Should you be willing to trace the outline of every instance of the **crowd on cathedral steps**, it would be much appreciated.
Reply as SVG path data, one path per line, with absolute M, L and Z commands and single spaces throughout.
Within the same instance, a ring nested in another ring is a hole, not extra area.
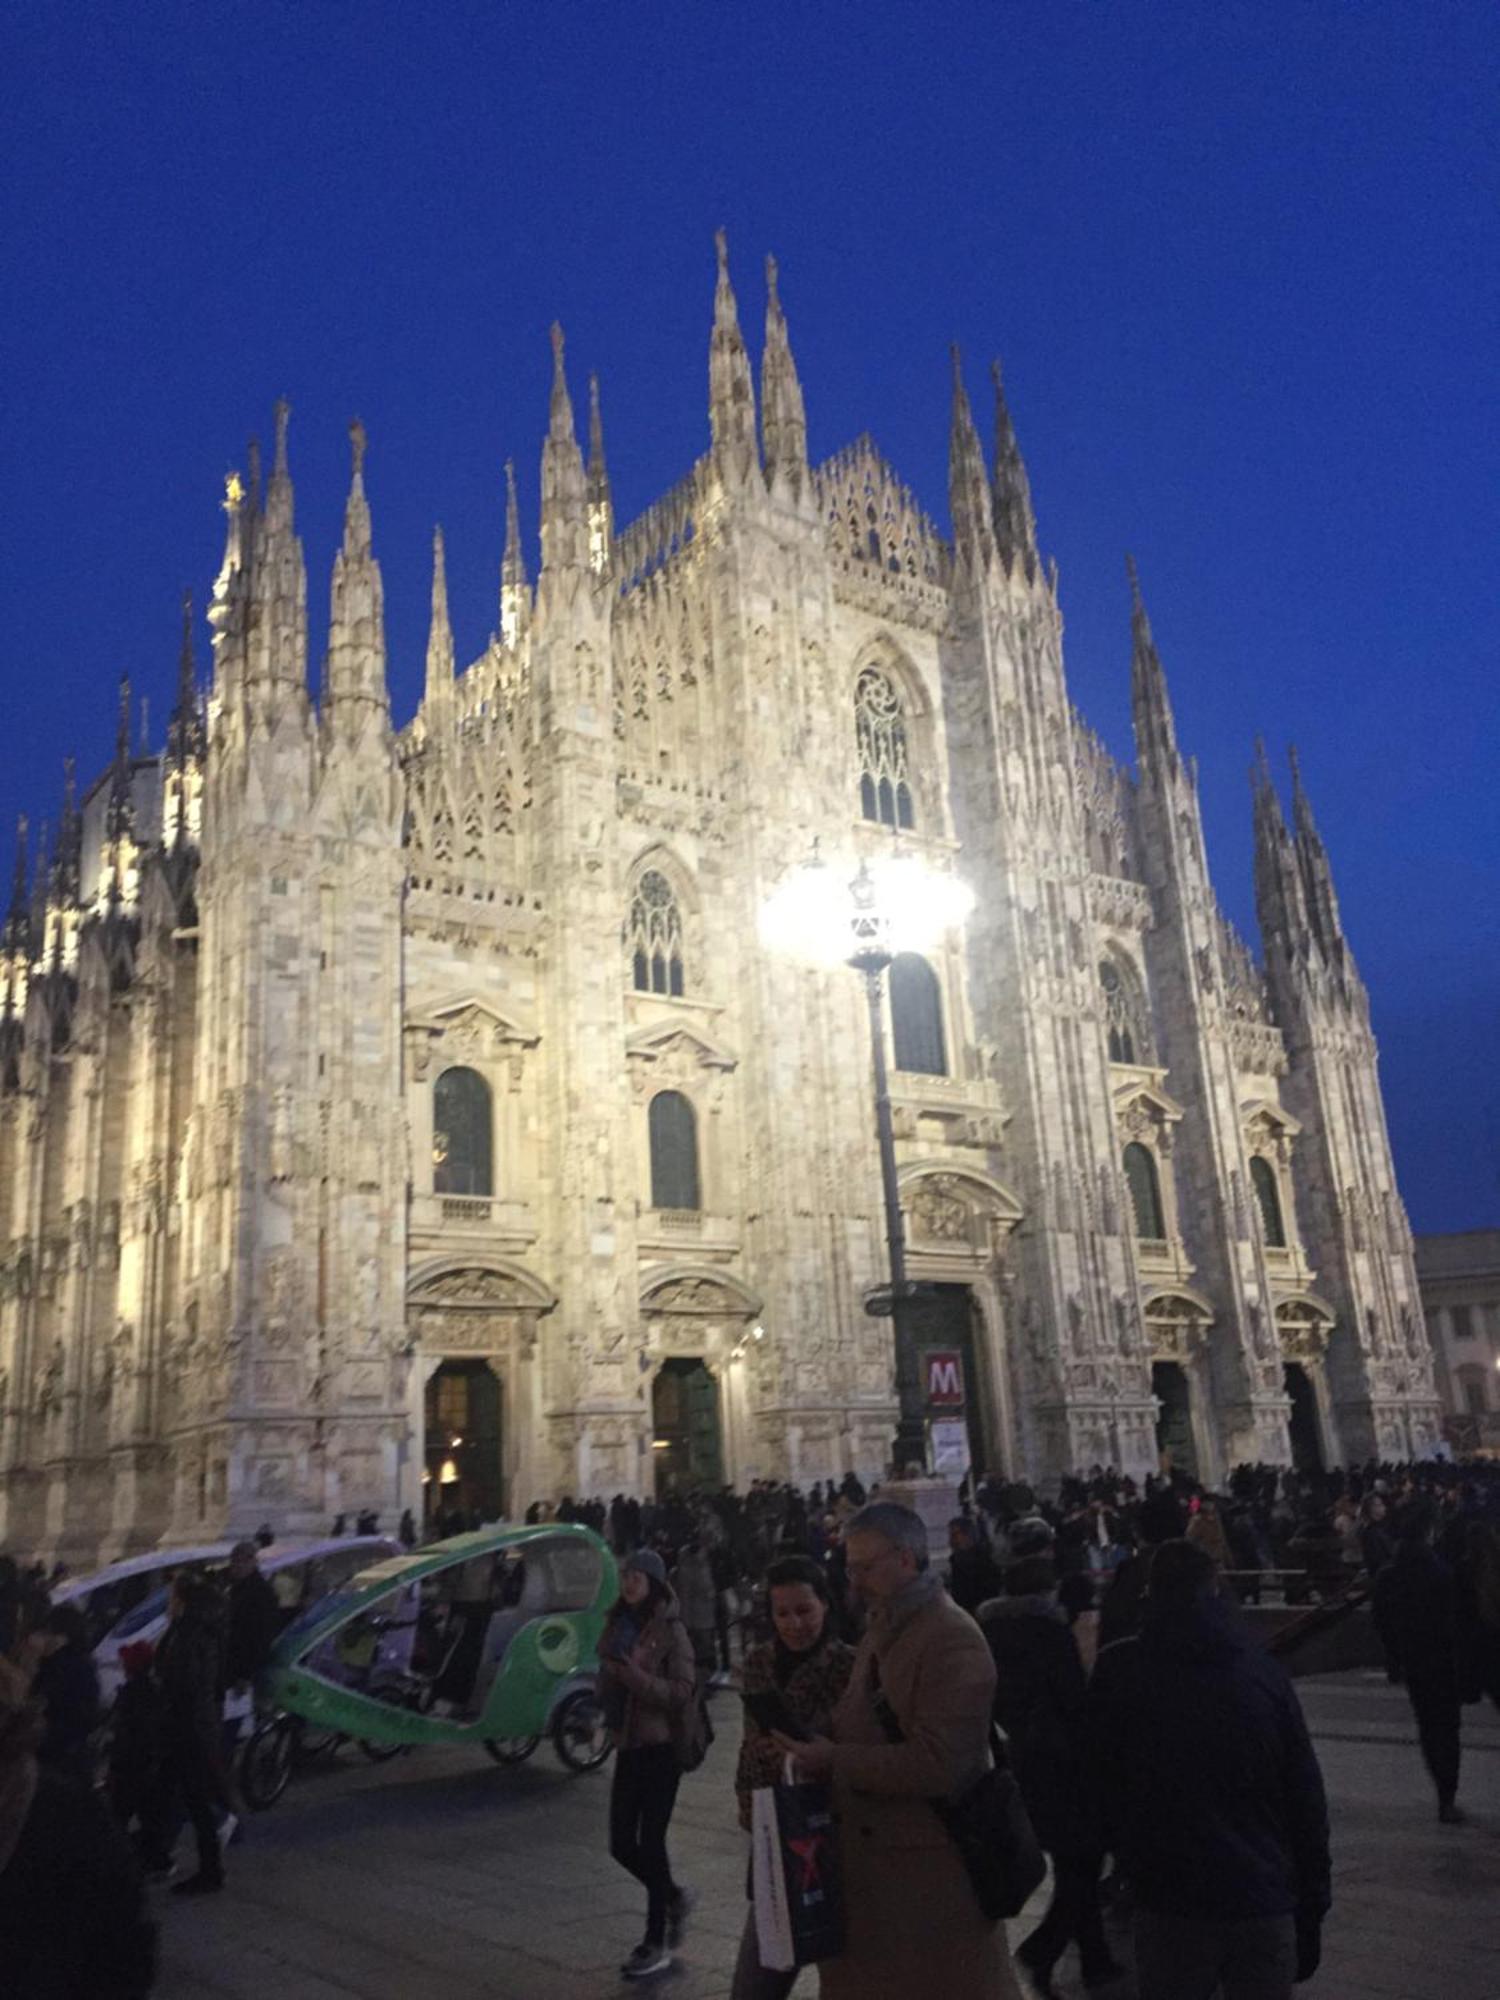
M 907 1507 L 854 1480 L 682 1494 L 660 1502 L 567 1500 L 526 1517 L 582 1520 L 610 1540 L 622 1586 L 600 1639 L 600 1692 L 615 1740 L 607 1852 L 646 1892 L 645 1932 L 620 1969 L 634 1983 L 669 1973 L 692 1922 L 693 1892 L 672 1870 L 669 1828 L 681 1778 L 700 1761 L 710 1695 L 737 1685 L 746 1711 L 734 1782 L 740 1821 L 778 1783 L 827 1788 L 838 1836 L 841 1939 L 816 1967 L 824 2000 L 876 2000 L 933 1990 L 952 2000 L 1046 1994 L 1069 1952 L 1087 1988 L 1150 2000 L 1274 2000 L 1315 1976 L 1331 1889 L 1322 1777 L 1290 1678 L 1249 1626 L 1247 1603 L 1340 1607 L 1368 1596 L 1391 1678 L 1405 1685 L 1441 1821 L 1457 1827 L 1463 1705 L 1500 1698 L 1500 1463 L 1436 1461 L 1311 1473 L 1241 1466 L 1218 1494 L 1178 1475 L 1137 1483 L 1102 1468 L 1065 1481 L 1055 1497 L 994 1479 L 963 1489 L 945 1565 L 930 1559 L 927 1528 Z M 274 1642 L 277 1607 L 252 1540 L 235 1548 L 225 1589 L 184 1571 L 173 1582 L 169 1627 L 155 1648 L 126 1649 L 124 1684 L 106 1716 L 81 1614 L 49 1599 L 58 1578 L 20 1553 L 0 1554 L 0 1988 L 9 2000 L 141 2000 L 155 1985 L 158 1925 L 143 1885 L 153 1877 L 185 1896 L 219 1891 L 242 1809 L 222 1711 L 226 1690 L 253 1680 Z M 993 1749 L 1024 1812 L 1012 1822 L 1047 1855 L 1051 1888 L 1045 1915 L 1014 1945 L 989 1917 L 957 1804 L 984 1787 Z M 754 1907 L 749 1904 L 733 1975 L 733 2000 L 785 2000 L 798 1974 L 763 1961 Z M 190 1824 L 198 1864 L 174 1875 L 174 1850 Z M 433 1536 L 470 1525 L 443 1518 Z

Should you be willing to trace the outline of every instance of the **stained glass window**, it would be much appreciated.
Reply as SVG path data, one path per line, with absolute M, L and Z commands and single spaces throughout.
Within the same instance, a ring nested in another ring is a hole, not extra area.
M 914 823 L 905 719 L 899 693 L 889 676 L 872 666 L 860 673 L 855 691 L 856 737 L 860 768 L 860 798 L 863 818 L 894 828 L 909 829 Z
M 669 880 L 657 869 L 642 872 L 633 895 L 626 930 L 626 940 L 633 986 L 638 991 L 681 996 L 684 991 L 683 960 L 683 928 L 680 906 Z

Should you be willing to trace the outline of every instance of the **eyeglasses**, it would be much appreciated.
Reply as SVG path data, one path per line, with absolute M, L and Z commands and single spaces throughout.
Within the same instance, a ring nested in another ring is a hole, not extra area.
M 846 1566 L 849 1575 L 856 1578 L 868 1574 L 880 1564 L 894 1556 L 898 1556 L 904 1552 L 892 1545 L 872 1556 L 861 1560 L 849 1559 Z

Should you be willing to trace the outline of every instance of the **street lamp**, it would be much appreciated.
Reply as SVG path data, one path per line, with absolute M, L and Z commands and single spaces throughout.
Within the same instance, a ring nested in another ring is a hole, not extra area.
M 822 860 L 815 848 L 811 860 L 790 872 L 766 901 L 761 918 L 761 935 L 769 945 L 823 965 L 846 964 L 863 975 L 869 1015 L 876 1119 L 890 1279 L 890 1303 L 900 1415 L 892 1463 L 898 1477 L 913 1466 L 927 1469 L 925 1405 L 909 1307 L 913 1292 L 906 1273 L 905 1234 L 898 1183 L 885 1041 L 883 995 L 884 976 L 899 953 L 925 951 L 969 913 L 973 893 L 953 876 L 932 871 L 914 857 L 895 854 L 862 861 L 852 879 Z

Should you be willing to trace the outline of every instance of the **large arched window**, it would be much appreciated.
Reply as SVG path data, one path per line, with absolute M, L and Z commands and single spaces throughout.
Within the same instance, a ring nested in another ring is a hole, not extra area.
M 861 813 L 865 819 L 896 829 L 910 829 L 914 824 L 906 725 L 900 694 L 890 676 L 873 666 L 861 671 L 855 689 L 856 740 L 859 760 Z
M 904 952 L 892 961 L 889 977 L 895 1068 L 909 1072 L 940 1076 L 947 1074 L 941 989 L 936 974 L 924 958 Z
M 1250 1160 L 1250 1176 L 1260 1213 L 1265 1244 L 1272 1248 L 1285 1248 L 1287 1242 L 1281 1202 L 1275 1169 L 1265 1157 L 1257 1155 Z
M 468 1067 L 455 1067 L 441 1072 L 434 1087 L 432 1156 L 434 1189 L 436 1193 L 471 1196 L 489 1196 L 493 1193 L 491 1092 L 484 1078 Z
M 634 990 L 679 996 L 684 992 L 682 915 L 677 896 L 665 874 L 654 868 L 641 873 L 634 889 L 626 929 L 626 944 Z
M 1160 1243 L 1166 1236 L 1164 1213 L 1157 1162 L 1149 1148 L 1135 1140 L 1124 1147 L 1123 1165 L 1133 1207 L 1137 1238 Z
M 690 1100 L 680 1092 L 665 1089 L 652 1098 L 648 1112 L 652 1206 L 658 1209 L 697 1211 L 701 1206 L 695 1114 Z

